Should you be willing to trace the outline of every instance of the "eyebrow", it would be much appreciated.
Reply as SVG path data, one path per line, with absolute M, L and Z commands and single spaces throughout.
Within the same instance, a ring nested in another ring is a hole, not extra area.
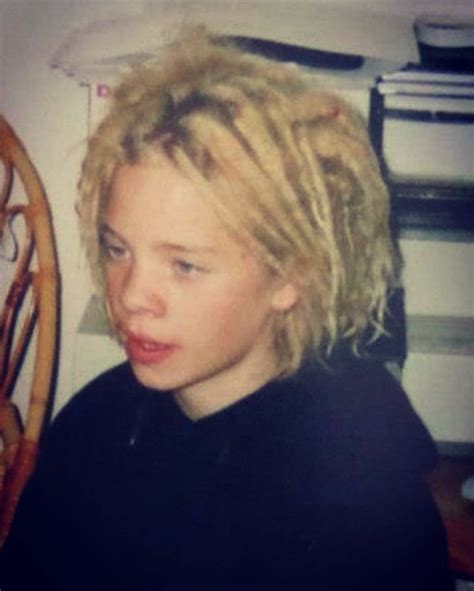
M 171 250 L 186 253 L 215 254 L 216 250 L 214 247 L 190 244 L 185 245 L 166 241 L 157 241 L 153 243 L 153 249 L 163 248 L 167 250 Z M 115 238 L 127 244 L 127 240 L 123 237 L 106 223 L 102 223 L 99 228 L 99 235 L 107 233 L 111 235 Z

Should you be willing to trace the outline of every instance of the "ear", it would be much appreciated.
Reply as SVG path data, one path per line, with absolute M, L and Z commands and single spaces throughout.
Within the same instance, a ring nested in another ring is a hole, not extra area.
M 287 280 L 287 281 L 280 283 L 275 290 L 272 297 L 271 304 L 274 311 L 281 312 L 285 312 L 290 310 L 296 304 L 299 299 L 300 293 L 297 283 L 292 281 Z

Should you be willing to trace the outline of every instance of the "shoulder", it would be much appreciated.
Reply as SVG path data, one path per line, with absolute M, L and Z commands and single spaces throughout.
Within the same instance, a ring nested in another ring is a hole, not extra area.
M 132 371 L 128 363 L 122 363 L 98 375 L 77 392 L 58 414 L 55 422 L 60 421 L 73 416 L 93 411 L 95 412 L 103 407 L 108 408 L 118 403 L 133 390 L 138 387 Z
M 126 429 L 131 419 L 140 405 L 144 390 L 135 379 L 131 369 L 128 364 L 124 363 L 102 373 L 86 385 L 72 397 L 70 401 L 63 407 L 47 430 L 41 450 L 41 456 L 59 455 L 64 456 L 67 452 L 74 453 L 101 445 L 115 433 L 119 433 Z
M 414 472 L 418 475 L 431 469 L 436 461 L 436 450 L 429 433 L 414 409 L 400 384 L 381 363 L 375 361 L 351 359 L 339 364 L 327 367 L 314 365 L 303 369 L 289 382 L 296 393 L 297 413 L 300 417 L 298 429 L 302 436 L 311 441 L 320 457 L 330 463 L 334 470 L 351 468 L 359 475 L 381 471 L 398 473 Z
M 437 510 L 423 476 L 433 467 L 437 460 L 436 448 L 428 431 L 414 409 L 400 384 L 381 363 L 365 360 L 352 360 L 339 366 L 331 368 L 310 368 L 297 375 L 306 414 L 306 441 L 311 441 L 313 458 L 304 464 L 307 468 L 307 485 L 322 502 L 330 515 L 333 506 L 342 539 L 346 535 L 347 543 L 363 565 L 367 555 L 378 556 L 373 566 L 389 571 L 397 561 L 401 569 L 394 575 L 400 578 L 399 584 L 394 583 L 393 588 L 425 588 L 420 578 L 432 581 L 434 588 L 444 588 L 446 558 L 443 528 Z M 438 585 L 434 573 L 438 573 L 440 581 Z

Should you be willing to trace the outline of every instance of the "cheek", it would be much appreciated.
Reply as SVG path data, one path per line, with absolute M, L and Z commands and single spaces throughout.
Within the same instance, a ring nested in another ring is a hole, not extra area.
M 103 275 L 104 281 L 104 287 L 105 297 L 107 302 L 109 306 L 114 307 L 117 301 L 121 288 L 121 281 L 120 277 L 117 273 L 113 273 L 109 270 L 110 271 L 104 271 Z
M 268 306 L 266 298 L 260 293 L 250 293 L 246 288 L 239 290 L 224 290 L 218 296 L 211 299 L 205 299 L 201 307 L 198 300 L 194 302 L 195 307 L 193 316 L 195 325 L 203 339 L 212 338 L 227 341 L 234 339 L 237 334 L 242 335 L 246 333 L 255 333 L 264 322 L 268 314 Z
M 232 306 L 222 306 L 212 311 L 212 315 L 199 317 L 199 324 L 195 328 L 193 342 L 204 351 L 209 350 L 223 352 L 239 347 L 239 343 L 243 341 L 247 342 L 251 337 L 246 336 L 250 333 L 248 324 L 239 312 Z M 212 322 L 209 322 L 209 318 L 212 318 Z

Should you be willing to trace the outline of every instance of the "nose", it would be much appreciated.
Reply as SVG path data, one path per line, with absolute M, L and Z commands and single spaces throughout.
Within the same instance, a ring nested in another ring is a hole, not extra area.
M 124 310 L 130 313 L 148 314 L 157 317 L 163 317 L 166 313 L 167 307 L 163 287 L 160 288 L 157 279 L 151 271 L 144 266 L 132 264 L 124 276 L 120 288 L 119 301 Z

